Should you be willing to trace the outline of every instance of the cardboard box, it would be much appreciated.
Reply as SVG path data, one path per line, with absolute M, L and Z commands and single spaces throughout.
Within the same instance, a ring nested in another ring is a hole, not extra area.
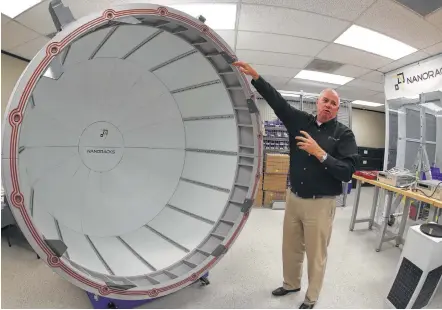
M 285 174 L 266 174 L 264 177 L 264 183 L 263 187 L 264 191 L 266 191 L 285 192 L 287 188 L 287 175 Z
M 286 199 L 286 192 L 281 192 L 265 191 L 264 194 L 264 206 L 268 206 L 272 204 L 275 201 L 285 201 Z
M 262 207 L 263 205 L 263 199 L 264 194 L 262 190 L 260 188 L 257 192 L 254 203 L 255 208 L 256 207 Z
M 275 173 L 288 174 L 289 172 L 289 155 L 285 154 L 267 154 L 266 159 L 265 168 L 265 172 L 268 173 Z

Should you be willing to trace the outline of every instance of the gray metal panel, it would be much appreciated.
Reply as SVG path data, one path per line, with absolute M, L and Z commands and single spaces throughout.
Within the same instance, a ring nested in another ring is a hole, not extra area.
M 406 109 L 406 137 L 409 138 L 416 139 L 420 139 L 420 112 L 418 111 L 413 110 L 409 109 Z
M 440 0 L 419 1 L 413 0 L 396 0 L 399 2 L 414 11 L 423 16 L 425 16 L 433 12 L 442 7 L 442 1 Z
M 426 138 L 425 136 L 426 141 L 429 141 L 436 142 L 437 131 L 436 130 L 436 115 L 426 114 Z
M 411 170 L 418 154 L 419 142 L 416 142 L 406 141 L 406 146 L 405 157 L 404 168 Z

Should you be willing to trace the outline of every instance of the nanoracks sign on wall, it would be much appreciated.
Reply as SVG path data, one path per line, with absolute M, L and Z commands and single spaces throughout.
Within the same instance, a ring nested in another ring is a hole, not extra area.
M 385 90 L 386 100 L 404 97 L 413 97 L 421 93 L 431 92 L 433 91 L 442 90 L 442 55 L 440 55 L 435 57 L 410 66 L 405 67 L 386 74 L 385 79 Z

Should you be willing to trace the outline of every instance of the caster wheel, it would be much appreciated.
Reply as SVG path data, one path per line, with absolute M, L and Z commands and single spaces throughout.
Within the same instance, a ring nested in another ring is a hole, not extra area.
M 200 278 L 200 282 L 202 286 L 206 286 L 210 284 L 210 281 L 206 278 Z
M 40 259 L 40 257 L 37 253 L 37 259 Z
M 394 245 L 397 247 L 399 247 L 399 244 Z
M 353 231 L 353 229 L 350 229 L 350 231 Z
M 396 218 L 392 215 L 391 214 L 389 220 L 387 224 L 389 225 L 387 226 L 391 226 L 390 227 L 394 225 L 396 219 L 394 219 Z
M 109 302 L 107 306 L 108 309 L 116 309 L 117 308 L 115 304 L 113 302 Z
M 380 250 L 378 249 L 376 249 L 376 252 L 380 252 Z

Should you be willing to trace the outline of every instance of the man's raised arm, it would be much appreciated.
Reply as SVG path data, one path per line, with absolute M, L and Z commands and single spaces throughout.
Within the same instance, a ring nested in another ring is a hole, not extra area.
M 241 72 L 252 77 L 252 84 L 261 95 L 267 102 L 274 111 L 276 115 L 284 124 L 288 130 L 294 130 L 298 129 L 301 124 L 306 118 L 306 114 L 303 112 L 294 108 L 283 98 L 281 94 L 253 69 L 250 65 L 243 62 L 236 62 L 232 64 L 239 68 Z

